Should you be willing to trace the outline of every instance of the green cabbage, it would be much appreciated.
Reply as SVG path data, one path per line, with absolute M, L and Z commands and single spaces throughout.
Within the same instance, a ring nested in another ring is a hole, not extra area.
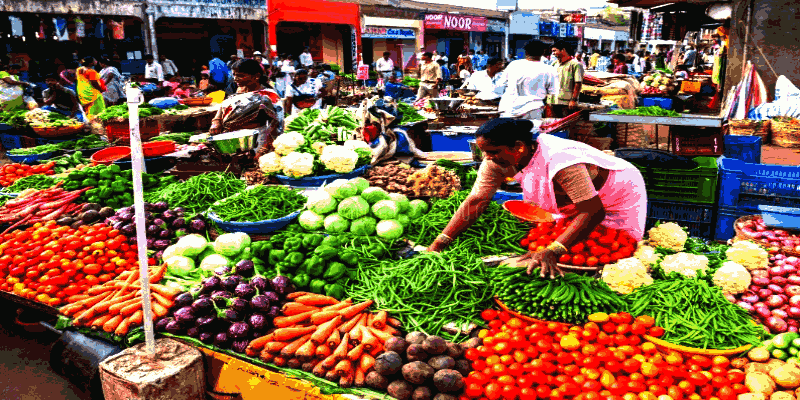
M 378 219 L 383 220 L 395 219 L 399 213 L 399 208 L 397 204 L 392 200 L 382 200 L 375 203 L 372 207 L 372 212 Z
M 332 234 L 342 233 L 348 230 L 350 224 L 349 221 L 338 214 L 334 213 L 325 217 L 324 222 L 324 227 L 326 232 Z
M 407 214 L 411 220 L 415 220 L 419 218 L 425 214 L 428 210 L 428 205 L 425 201 L 417 199 L 418 200 L 412 200 L 409 204 L 409 210 Z
M 396 219 L 404 228 L 407 227 L 410 223 L 410 219 L 408 215 L 406 214 L 399 214 Z
M 369 203 L 359 196 L 353 196 L 345 199 L 339 204 L 337 212 L 343 217 L 352 220 L 362 217 L 368 214 L 370 210 Z
M 169 274 L 177 277 L 186 278 L 191 277 L 192 273 L 196 267 L 194 262 L 192 259 L 185 256 L 173 256 L 165 260 L 165 265 L 167 265 L 167 270 Z
M 409 207 L 410 202 L 406 196 L 400 193 L 389 193 L 390 199 L 396 202 L 399 208 L 399 213 L 405 213 L 409 210 L 410 206 Z
M 324 190 L 317 190 L 310 193 L 307 204 L 308 209 L 319 215 L 324 215 L 333 212 L 336 208 L 338 204 L 331 194 L 330 194 Z
M 388 193 L 384 189 L 377 187 L 370 187 L 361 192 L 361 197 L 365 199 L 371 206 L 381 200 L 389 200 L 390 198 Z
M 374 217 L 366 216 L 352 221 L 350 229 L 350 232 L 356 235 L 363 236 L 370 236 L 374 234 L 376 229 L 377 221 Z
M 218 268 L 227 266 L 231 263 L 230 259 L 220 254 L 211 254 L 203 259 L 200 265 L 200 269 L 206 272 L 204 275 L 214 274 L 212 273 Z
M 305 210 L 300 214 L 298 219 L 301 226 L 306 230 L 310 231 L 314 231 L 322 229 L 323 225 L 324 217 L 314 212 L 309 210 Z
M 378 236 L 383 239 L 388 240 L 392 240 L 399 239 L 403 234 L 404 230 L 402 225 L 396 220 L 383 220 L 378 223 L 376 227 L 376 231 Z
M 358 190 L 359 194 L 369 187 L 369 181 L 366 179 L 362 177 L 356 177 L 358 178 L 351 179 L 349 182 L 354 185 L 355 185 Z
M 181 237 L 175 245 L 177 253 L 176 255 L 180 255 L 188 257 L 195 257 L 204 251 L 208 243 L 204 237 L 198 234 L 189 234 Z
M 240 232 L 234 233 L 227 233 L 219 236 L 215 241 L 213 245 L 215 252 L 227 257 L 233 257 L 244 251 L 244 249 L 250 246 L 251 240 L 247 234 Z

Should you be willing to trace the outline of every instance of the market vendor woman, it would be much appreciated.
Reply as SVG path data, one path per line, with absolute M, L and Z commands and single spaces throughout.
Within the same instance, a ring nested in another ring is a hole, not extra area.
M 563 274 L 556 262 L 573 245 L 588 238 L 589 234 L 601 223 L 607 227 L 625 231 L 638 241 L 644 234 L 647 203 L 644 179 L 638 170 L 627 161 L 606 154 L 586 144 L 543 134 L 533 140 L 533 121 L 499 117 L 486 123 L 477 130 L 477 144 L 484 155 L 484 161 L 480 167 L 478 177 L 470 194 L 461 205 L 445 229 L 430 246 L 428 250 L 437 252 L 443 250 L 460 234 L 468 229 L 486 209 L 498 189 L 506 179 L 512 177 L 521 184 L 525 201 L 531 203 L 552 214 L 572 218 L 571 225 L 545 250 L 527 253 L 519 260 L 527 263 L 529 274 L 534 268 L 541 267 L 541 276 Z

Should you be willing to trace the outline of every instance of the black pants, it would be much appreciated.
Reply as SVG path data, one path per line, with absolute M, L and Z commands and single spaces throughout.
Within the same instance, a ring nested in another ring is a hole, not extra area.
M 551 107 L 553 113 L 553 117 L 556 118 L 564 118 L 570 115 L 577 110 L 573 111 L 570 110 L 568 105 L 562 105 L 552 104 Z

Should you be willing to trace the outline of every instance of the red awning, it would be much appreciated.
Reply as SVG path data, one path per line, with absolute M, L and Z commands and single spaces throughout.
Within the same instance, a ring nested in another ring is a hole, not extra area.
M 355 26 L 360 26 L 359 9 L 358 4 L 319 0 L 305 0 L 301 2 L 289 0 L 271 0 L 268 2 L 269 8 L 269 14 L 268 18 L 270 24 L 276 24 L 283 21 L 317 23 L 341 24 Z

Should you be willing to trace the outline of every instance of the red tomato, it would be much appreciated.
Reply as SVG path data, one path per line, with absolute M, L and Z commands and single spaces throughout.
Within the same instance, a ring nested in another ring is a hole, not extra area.
M 501 386 L 494 381 L 486 386 L 484 391 L 486 397 L 490 400 L 496 400 L 501 398 L 502 392 Z
M 584 256 L 579 254 L 572 257 L 572 265 L 578 266 L 582 266 L 584 265 L 586 260 Z

